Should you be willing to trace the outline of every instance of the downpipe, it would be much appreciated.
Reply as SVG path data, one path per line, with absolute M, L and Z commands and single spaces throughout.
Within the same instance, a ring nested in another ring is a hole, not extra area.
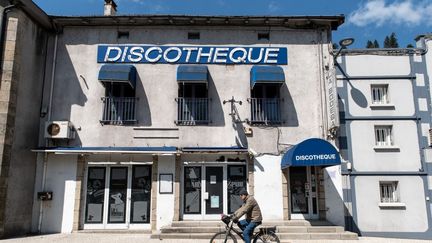
M 56 32 L 54 43 L 54 49 L 52 65 L 51 76 L 50 91 L 49 96 L 48 117 L 48 121 L 51 121 L 52 113 L 52 108 L 53 96 L 55 79 L 56 63 L 57 59 L 58 39 L 58 35 Z M 43 164 L 42 179 L 41 192 L 45 191 L 46 181 L 47 168 L 48 158 L 48 153 L 45 152 L 44 155 Z M 40 202 L 39 208 L 38 234 L 42 234 L 41 233 L 43 214 L 43 210 L 44 202 L 42 199 Z M 48 140 L 45 141 L 45 146 L 48 146 Z

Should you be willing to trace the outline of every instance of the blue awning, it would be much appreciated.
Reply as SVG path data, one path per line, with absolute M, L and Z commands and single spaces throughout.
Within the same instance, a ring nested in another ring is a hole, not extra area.
M 111 154 L 115 153 L 124 154 L 173 154 L 177 153 L 177 148 L 173 146 L 163 146 L 161 147 L 43 147 L 31 150 L 34 152 L 42 152 L 62 154 Z
M 325 140 L 316 138 L 312 138 L 304 141 L 290 148 L 285 154 L 282 158 L 281 163 L 281 168 L 283 169 L 292 166 L 324 166 L 341 165 L 340 155 L 334 146 Z
M 235 147 L 184 147 L 180 150 L 185 153 L 226 153 L 224 154 L 231 153 L 236 153 L 234 154 L 243 153 L 248 153 L 248 149 L 243 147 L 233 146 Z
M 113 82 L 124 83 L 128 84 L 133 88 L 135 88 L 136 80 L 136 69 L 133 65 L 113 64 L 107 64 L 102 66 L 99 72 L 99 74 L 98 79 L 104 84 L 107 82 Z
M 179 65 L 177 71 L 177 81 L 179 82 L 192 83 L 207 83 L 208 81 L 208 70 L 207 66 L 203 65 Z
M 284 71 L 281 67 L 277 66 L 253 66 L 250 72 L 251 88 L 253 88 L 256 84 L 260 83 L 265 84 L 278 84 L 283 85 L 281 84 L 285 83 L 285 78 Z

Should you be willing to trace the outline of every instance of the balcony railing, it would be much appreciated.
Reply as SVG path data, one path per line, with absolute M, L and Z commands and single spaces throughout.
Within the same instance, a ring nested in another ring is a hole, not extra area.
M 281 111 L 280 107 L 281 99 L 277 98 L 250 98 L 249 100 L 251 104 L 251 123 L 260 124 L 276 124 L 281 123 Z
M 209 98 L 177 98 L 176 100 L 178 104 L 178 113 L 177 124 L 182 125 L 187 125 L 208 124 L 209 122 L 209 114 L 208 110 L 209 104 Z
M 137 123 L 136 116 L 136 105 L 138 98 L 134 97 L 102 97 L 103 107 L 103 115 L 100 123 L 109 124 L 113 124 L 118 125 L 130 123 Z

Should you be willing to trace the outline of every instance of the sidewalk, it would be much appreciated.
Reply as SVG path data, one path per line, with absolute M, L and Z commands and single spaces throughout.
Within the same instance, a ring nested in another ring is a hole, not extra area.
M 2 240 L 2 243 L 16 243 L 20 242 L 29 243 L 39 243 L 43 242 L 60 243 L 192 243 L 209 243 L 209 240 L 180 240 L 176 239 L 170 240 L 166 240 L 150 239 L 150 236 L 145 234 L 128 234 L 124 233 L 120 234 L 106 233 L 108 234 L 100 233 L 74 233 L 72 234 L 58 234 L 34 236 Z M 421 243 L 432 242 L 432 240 L 408 240 L 385 238 L 361 237 L 358 241 L 328 240 L 293 240 L 285 241 L 283 242 L 298 243 L 369 243 Z

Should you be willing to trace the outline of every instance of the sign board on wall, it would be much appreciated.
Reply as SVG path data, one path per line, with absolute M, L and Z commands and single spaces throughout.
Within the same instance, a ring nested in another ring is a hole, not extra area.
M 97 63 L 143 63 L 182 64 L 250 64 L 257 65 L 262 64 L 267 65 L 271 64 L 278 65 L 286 65 L 288 60 L 287 48 L 269 47 L 244 47 L 203 46 L 167 46 L 145 45 L 99 45 L 98 50 Z

